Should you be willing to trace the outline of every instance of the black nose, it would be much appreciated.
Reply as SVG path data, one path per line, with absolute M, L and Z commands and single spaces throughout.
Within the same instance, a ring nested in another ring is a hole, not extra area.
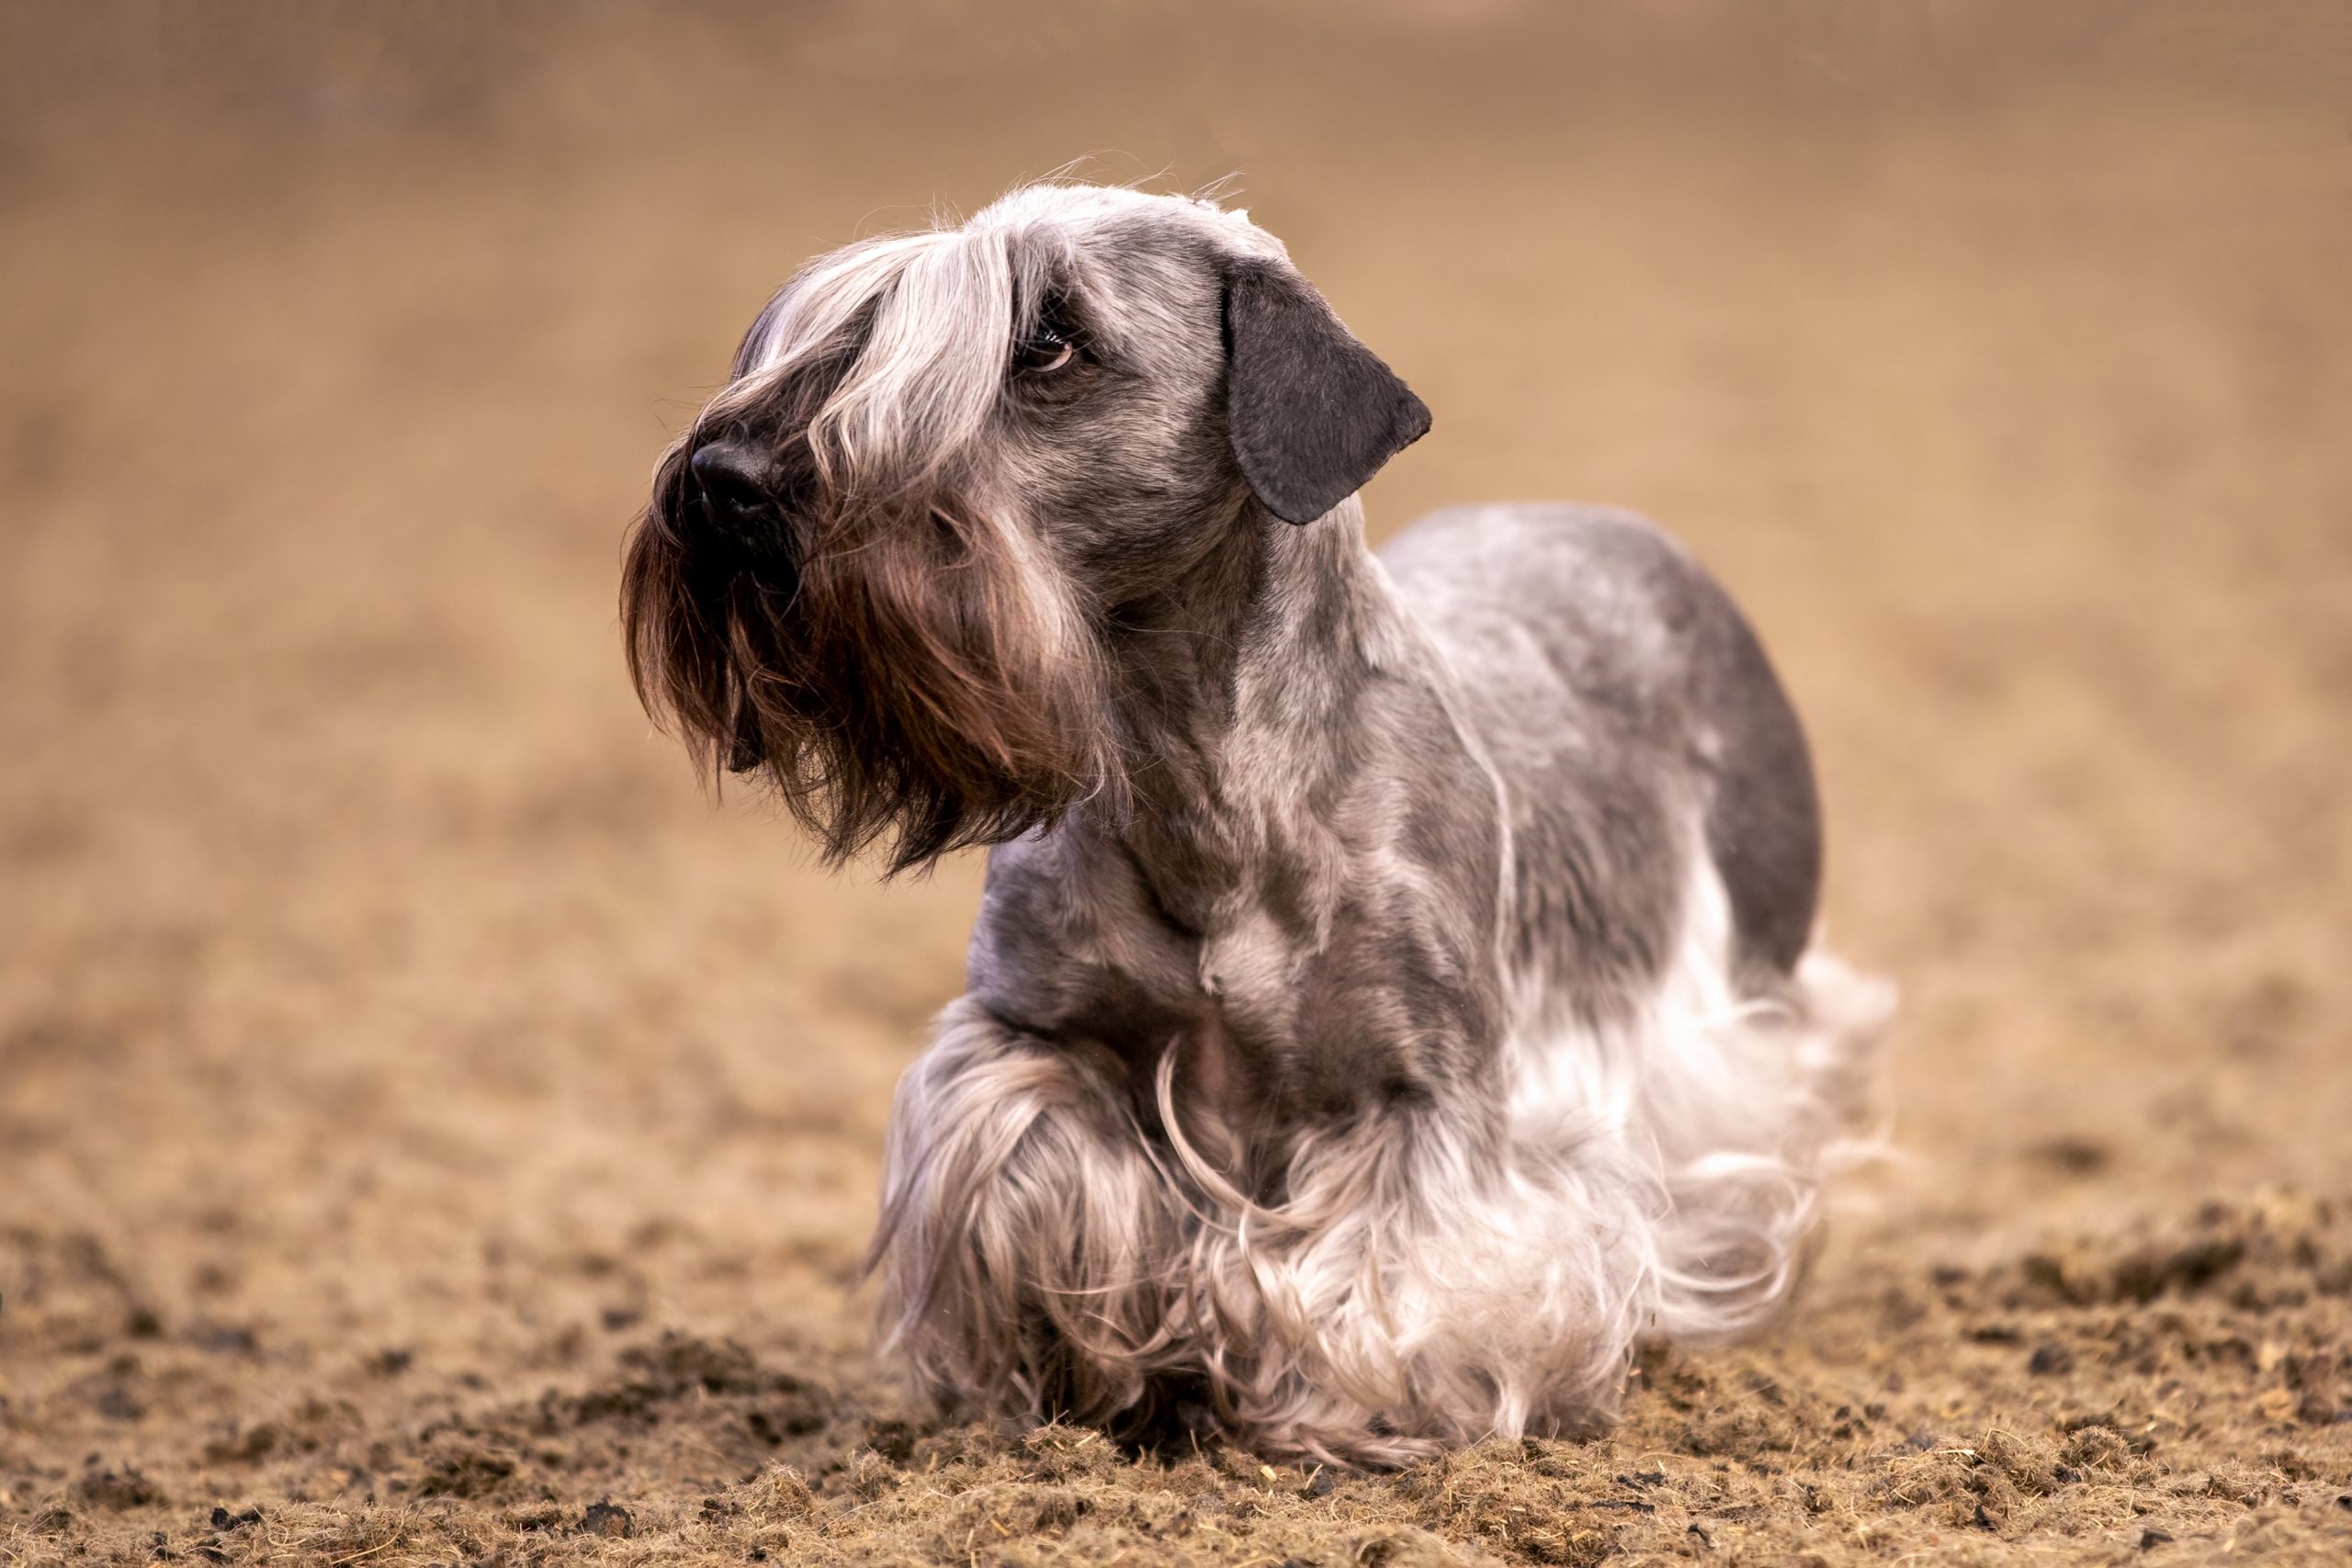
M 718 559 L 746 572 L 769 590 L 790 595 L 797 591 L 796 546 L 779 497 L 775 461 L 769 451 L 734 436 L 720 436 L 695 447 L 687 462 L 710 536 L 721 546 Z
M 711 514 L 711 521 L 723 530 L 749 540 L 756 536 L 761 521 L 774 522 L 767 514 L 774 502 L 765 478 L 770 465 L 766 455 L 738 440 L 722 438 L 703 444 L 693 452 L 688 463 Z

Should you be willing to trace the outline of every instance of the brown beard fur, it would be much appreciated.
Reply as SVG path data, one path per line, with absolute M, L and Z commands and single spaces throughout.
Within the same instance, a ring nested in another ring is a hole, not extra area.
M 847 367 L 848 353 L 807 363 L 753 400 L 720 403 L 663 457 L 650 502 L 628 541 L 619 607 L 632 681 L 649 714 L 673 721 L 702 772 L 762 774 L 836 863 L 887 838 L 887 865 L 894 874 L 962 847 L 1002 841 L 1050 822 L 1079 799 L 1118 792 L 1091 635 L 1074 649 L 1033 591 L 1001 529 L 940 501 L 958 489 L 950 471 L 892 483 L 838 481 L 854 465 L 818 451 L 810 422 Z M 775 453 L 774 538 L 731 538 L 708 524 L 688 458 L 701 443 L 724 433 Z

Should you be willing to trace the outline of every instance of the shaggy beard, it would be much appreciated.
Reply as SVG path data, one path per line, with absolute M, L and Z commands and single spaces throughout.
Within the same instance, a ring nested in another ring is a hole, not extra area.
M 954 849 L 1004 840 L 1054 820 L 1078 801 L 1115 792 L 1119 776 L 1102 732 L 1097 664 L 1063 618 L 1048 615 L 999 527 L 967 520 L 936 504 L 889 507 L 825 504 L 778 524 L 808 538 L 806 563 L 786 575 L 695 536 L 659 502 L 631 539 L 625 571 L 624 623 L 633 678 L 649 709 L 673 716 L 702 771 L 762 776 L 836 863 L 887 838 L 890 871 L 925 863 Z
M 954 441 L 883 440 L 842 417 L 843 400 L 865 387 L 871 311 L 833 323 L 832 336 L 739 380 L 663 457 L 650 502 L 627 544 L 620 609 L 631 675 L 647 711 L 673 721 L 702 771 L 762 776 L 836 863 L 887 838 L 890 871 L 924 864 L 955 849 L 1005 840 L 1054 820 L 1080 799 L 1122 805 L 1125 777 L 1106 732 L 1103 663 L 1095 632 L 1013 510 L 950 500 L 980 493 Z M 769 457 L 774 502 L 746 528 L 710 509 L 690 467 L 694 450 L 715 439 L 742 443 Z M 743 353 L 780 329 L 763 317 Z

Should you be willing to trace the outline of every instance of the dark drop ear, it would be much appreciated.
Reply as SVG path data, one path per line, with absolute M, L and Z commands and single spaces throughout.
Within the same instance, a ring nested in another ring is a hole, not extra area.
M 1228 437 L 1243 476 L 1267 509 L 1295 525 L 1321 517 L 1367 481 L 1396 453 L 1429 432 L 1431 415 L 1417 395 L 1343 325 L 1318 294 L 1287 265 L 1253 259 L 1228 263 L 1225 296 Z

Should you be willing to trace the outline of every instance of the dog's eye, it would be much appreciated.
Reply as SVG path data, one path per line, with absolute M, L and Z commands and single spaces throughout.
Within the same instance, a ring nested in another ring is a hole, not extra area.
M 1041 321 L 1015 346 L 1014 362 L 1015 369 L 1023 374 L 1046 374 L 1065 368 L 1075 356 L 1076 349 L 1069 335 L 1055 324 Z

